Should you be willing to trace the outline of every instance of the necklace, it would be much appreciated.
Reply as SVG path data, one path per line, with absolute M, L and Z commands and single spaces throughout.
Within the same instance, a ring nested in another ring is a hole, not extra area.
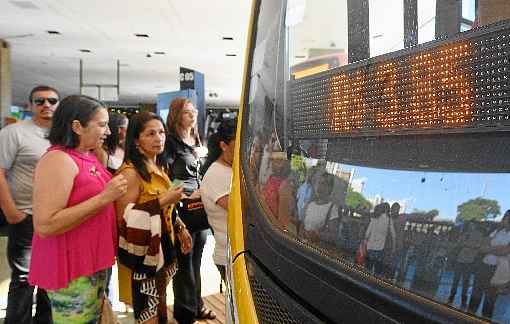
M 221 164 L 222 164 L 226 166 L 231 168 L 232 167 L 232 163 L 227 162 L 224 158 L 223 155 L 219 160 Z

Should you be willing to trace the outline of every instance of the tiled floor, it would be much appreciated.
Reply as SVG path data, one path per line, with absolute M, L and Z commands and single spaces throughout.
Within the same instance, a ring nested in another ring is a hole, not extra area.
M 213 321 L 201 321 L 204 323 L 225 323 L 225 318 L 224 295 L 219 293 L 220 276 L 213 262 L 212 257 L 214 246 L 214 238 L 209 234 L 203 255 L 201 271 L 202 277 L 202 296 L 204 296 L 205 302 L 208 307 L 215 311 L 218 317 Z M 7 296 L 10 272 L 6 258 L 6 238 L 0 235 L 0 324 L 3 324 L 3 320 L 5 316 L 5 310 L 7 302 Z M 123 305 L 115 301 L 117 297 L 116 294 L 117 288 L 114 286 L 112 290 L 113 308 L 117 311 L 119 322 L 122 324 L 134 323 L 133 317 L 131 312 L 122 312 L 124 309 Z M 172 310 L 171 306 L 173 303 L 173 293 L 171 283 L 167 290 L 167 303 L 169 306 L 170 315 Z M 111 282 L 116 284 L 116 279 Z M 113 279 L 116 275 L 114 270 Z

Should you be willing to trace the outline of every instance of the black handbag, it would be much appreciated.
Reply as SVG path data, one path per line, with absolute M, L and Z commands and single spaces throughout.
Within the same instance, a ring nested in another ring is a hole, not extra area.
M 1 208 L 0 209 L 0 236 L 7 236 L 8 223 L 5 215 Z
M 208 221 L 206 212 L 201 198 L 196 198 L 194 199 L 182 199 L 176 206 L 176 210 L 179 217 L 184 223 L 189 232 L 192 233 L 208 229 L 210 228 Z

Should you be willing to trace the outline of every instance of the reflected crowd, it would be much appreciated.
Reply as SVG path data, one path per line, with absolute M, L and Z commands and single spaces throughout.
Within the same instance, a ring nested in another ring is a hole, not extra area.
M 301 155 L 282 152 L 270 145 L 263 147 L 255 141 L 251 152 L 249 164 L 261 166 L 252 175 L 276 225 L 297 239 L 325 250 L 330 256 L 356 264 L 359 270 L 366 271 L 394 285 L 458 309 L 491 319 L 497 307 L 499 313 L 506 313 L 506 303 L 496 301 L 510 292 L 510 210 L 506 211 L 501 220 L 475 219 L 437 220 L 438 210 L 407 212 L 398 201 L 385 201 L 381 198 L 376 203 L 354 198 L 359 196 L 353 187 L 352 179 L 337 172 L 333 174 L 324 159 L 318 159 L 313 166 Z

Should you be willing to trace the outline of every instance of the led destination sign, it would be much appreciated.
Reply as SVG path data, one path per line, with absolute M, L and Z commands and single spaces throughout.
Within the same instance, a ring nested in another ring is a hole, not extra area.
M 441 132 L 468 128 L 473 131 L 484 131 L 510 127 L 510 23 L 506 22 L 495 27 L 461 34 L 458 39 L 439 41 L 409 50 L 400 51 L 394 55 L 334 69 L 301 79 L 290 81 L 290 99 L 294 137 L 314 136 L 342 136 L 404 133 L 408 131 Z

